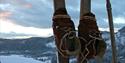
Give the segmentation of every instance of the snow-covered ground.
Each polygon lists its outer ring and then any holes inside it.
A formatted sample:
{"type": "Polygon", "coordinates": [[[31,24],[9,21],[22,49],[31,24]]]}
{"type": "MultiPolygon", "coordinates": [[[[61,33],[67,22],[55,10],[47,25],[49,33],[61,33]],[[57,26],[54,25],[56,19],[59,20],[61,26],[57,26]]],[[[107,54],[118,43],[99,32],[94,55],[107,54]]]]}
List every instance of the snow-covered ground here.
{"type": "Polygon", "coordinates": [[[44,62],[36,60],[32,58],[27,58],[20,55],[12,55],[8,56],[0,56],[0,59],[1,63],[51,63],[51,60],[45,61],[44,62]]]}

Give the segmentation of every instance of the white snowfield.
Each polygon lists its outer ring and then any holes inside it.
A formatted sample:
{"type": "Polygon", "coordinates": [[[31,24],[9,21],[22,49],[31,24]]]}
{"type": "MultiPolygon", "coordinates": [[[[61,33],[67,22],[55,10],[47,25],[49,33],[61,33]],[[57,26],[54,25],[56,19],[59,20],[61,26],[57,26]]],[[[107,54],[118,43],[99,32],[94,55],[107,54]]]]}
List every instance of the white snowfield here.
{"type": "Polygon", "coordinates": [[[12,55],[10,56],[0,56],[0,60],[1,62],[0,63],[51,63],[51,60],[45,61],[44,62],[36,60],[32,58],[27,58],[20,55],[12,55]]]}

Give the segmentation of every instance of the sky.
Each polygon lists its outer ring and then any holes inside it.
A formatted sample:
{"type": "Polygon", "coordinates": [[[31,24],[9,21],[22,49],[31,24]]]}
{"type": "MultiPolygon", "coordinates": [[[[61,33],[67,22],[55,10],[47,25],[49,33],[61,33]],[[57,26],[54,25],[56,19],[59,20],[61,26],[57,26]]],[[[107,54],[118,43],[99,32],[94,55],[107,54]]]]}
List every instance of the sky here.
{"type": "MultiPolygon", "coordinates": [[[[47,37],[53,35],[52,27],[52,21],[53,11],[53,0],[0,0],[0,38],[19,38],[36,37],[47,37]]],[[[96,16],[97,22],[98,27],[99,25],[100,30],[109,30],[107,15],[106,6],[106,0],[92,0],[92,11],[96,16]]],[[[115,31],[125,26],[125,7],[124,9],[125,4],[125,0],[111,0],[112,7],[113,19],[114,23],[115,31]]],[[[79,24],[79,20],[80,4],[80,0],[66,0],[66,7],[68,12],[71,17],[71,18],[74,22],[76,27],[77,28],[79,24]]]]}

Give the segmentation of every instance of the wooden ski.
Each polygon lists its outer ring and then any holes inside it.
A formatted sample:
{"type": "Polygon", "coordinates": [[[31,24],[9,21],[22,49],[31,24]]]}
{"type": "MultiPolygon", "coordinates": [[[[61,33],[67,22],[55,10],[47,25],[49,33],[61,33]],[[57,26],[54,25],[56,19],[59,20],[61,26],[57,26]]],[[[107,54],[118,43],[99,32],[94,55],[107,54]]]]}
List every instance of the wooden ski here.
{"type": "MultiPolygon", "coordinates": [[[[96,21],[96,17],[95,16],[91,11],[91,0],[81,0],[80,13],[80,22],[78,23],[80,23],[78,28],[79,32],[78,30],[79,34],[78,32],[79,37],[83,36],[81,37],[87,41],[88,42],[85,42],[81,40],[81,44],[86,44],[84,45],[88,47],[82,47],[86,49],[85,51],[87,51],[87,55],[85,52],[84,54],[84,58],[83,56],[84,60],[82,63],[86,63],[84,61],[88,60],[94,58],[98,63],[102,63],[104,61],[102,61],[104,53],[106,48],[106,44],[101,37],[101,36],[97,38],[100,38],[100,40],[96,39],[98,40],[94,42],[91,42],[92,39],[88,39],[90,38],[89,32],[94,30],[95,31],[91,33],[96,33],[96,32],[100,34],[100,32],[97,25],[96,21]],[[86,37],[88,34],[89,36],[86,38],[86,37]],[[99,48],[102,47],[102,50],[99,48]],[[97,46],[98,48],[99,49],[96,48],[97,46]],[[94,45],[97,44],[99,45],[94,45]]],[[[81,63],[81,61],[79,57],[78,59],[78,63],[80,62],[81,63]]],[[[80,55],[79,56],[80,58],[80,55]]]]}
{"type": "MultiPolygon", "coordinates": [[[[83,15],[87,14],[85,13],[90,13],[91,11],[91,0],[81,0],[80,3],[80,21],[82,19],[83,15]]],[[[86,58],[82,56],[84,55],[80,54],[79,55],[77,59],[77,63],[87,63],[88,62],[86,58]]],[[[81,27],[78,27],[78,29],[79,28],[81,27]]],[[[80,26],[80,22],[79,25],[80,26]]],[[[82,26],[81,28],[83,28],[82,26]]],[[[80,30],[81,29],[79,29],[79,30],[80,30]]]]}
{"type": "Polygon", "coordinates": [[[54,3],[54,11],[60,8],[66,8],[65,5],[65,0],[52,0],[54,1],[53,5],[54,3]]]}
{"type": "MultiPolygon", "coordinates": [[[[53,0],[54,8],[54,12],[56,12],[56,10],[61,9],[65,9],[65,0],[53,0]]],[[[58,50],[57,53],[57,63],[69,63],[69,58],[63,57],[59,52],[58,50]]],[[[57,43],[56,45],[58,46],[57,43]]]]}
{"type": "Polygon", "coordinates": [[[80,9],[80,17],[81,17],[85,14],[91,12],[91,0],[81,0],[80,9]]]}

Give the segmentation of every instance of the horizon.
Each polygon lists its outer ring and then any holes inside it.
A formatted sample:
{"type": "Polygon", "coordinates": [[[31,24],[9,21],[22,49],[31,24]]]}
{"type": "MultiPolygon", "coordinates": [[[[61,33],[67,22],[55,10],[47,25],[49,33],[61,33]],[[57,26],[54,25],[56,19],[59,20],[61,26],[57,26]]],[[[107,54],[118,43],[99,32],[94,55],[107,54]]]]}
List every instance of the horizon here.
{"type": "MultiPolygon", "coordinates": [[[[53,33],[52,28],[48,28],[50,29],[43,29],[44,31],[47,30],[51,30],[51,34],[49,31],[48,34],[43,35],[39,36],[35,35],[31,36],[33,35],[29,36],[31,35],[27,36],[21,36],[9,37],[2,37],[0,36],[1,39],[27,39],[36,37],[43,38],[48,38],[52,36],[54,36],[53,33]]],[[[100,28],[98,29],[102,32],[110,32],[109,29],[110,28],[100,28]]],[[[121,29],[123,28],[115,28],[114,31],[116,33],[121,29]]]]}

